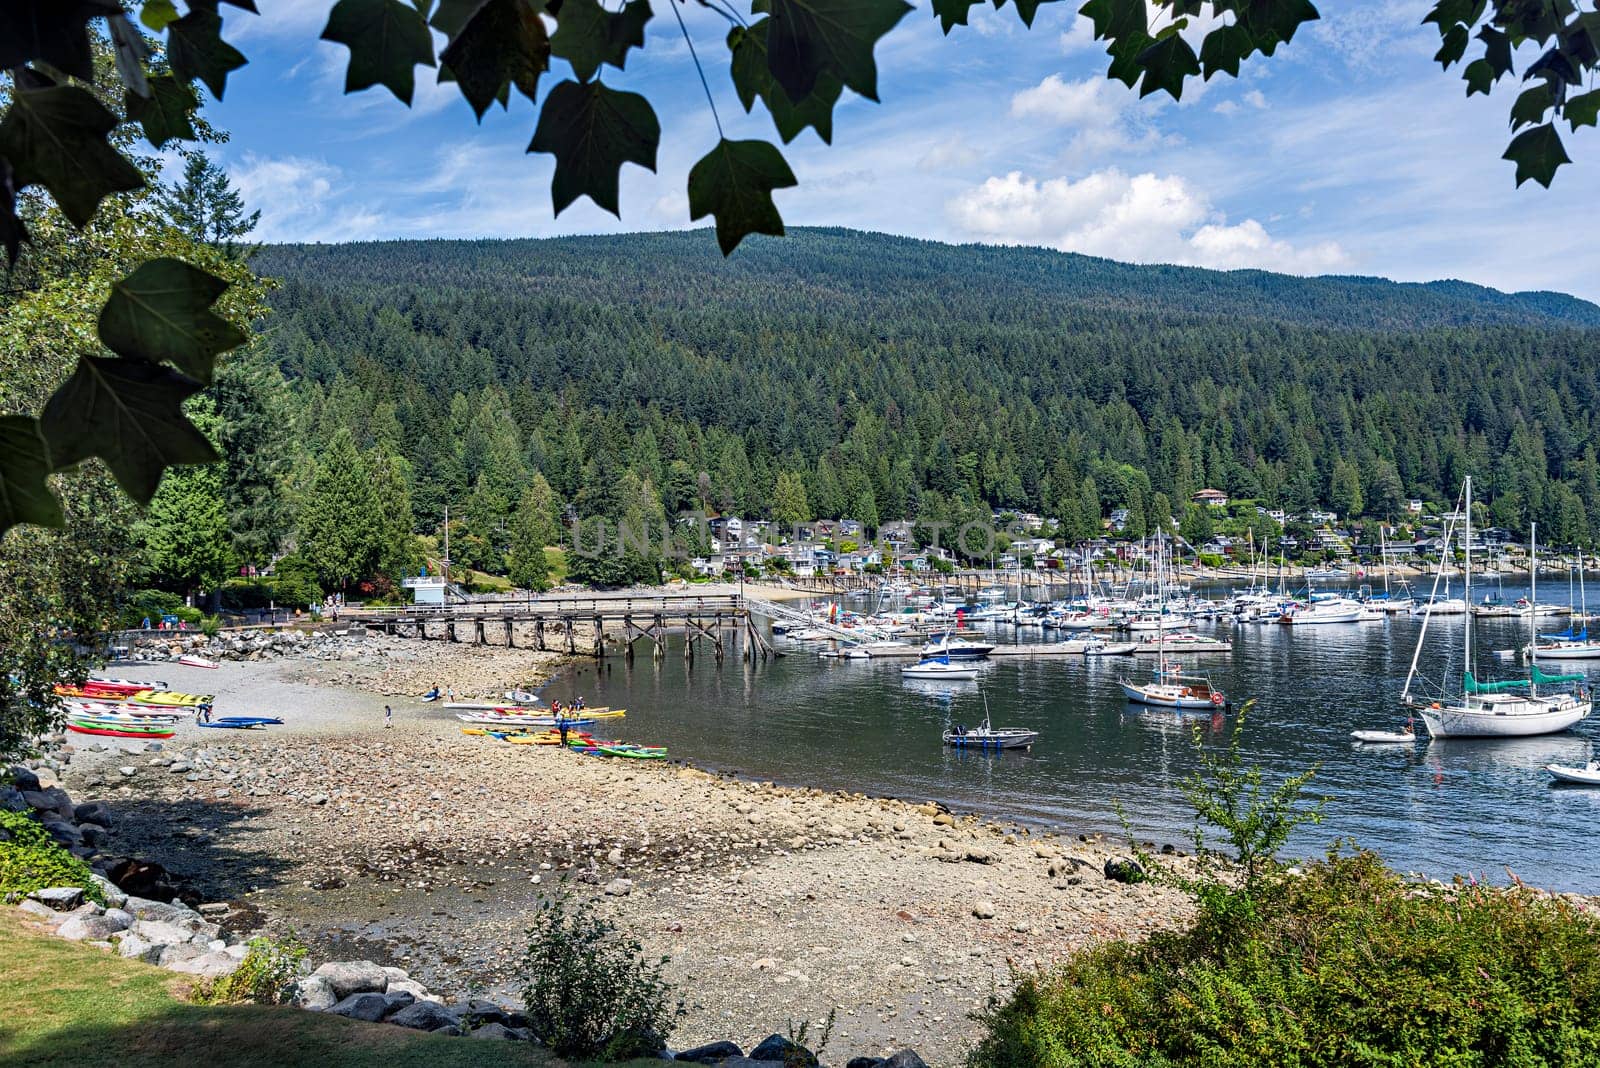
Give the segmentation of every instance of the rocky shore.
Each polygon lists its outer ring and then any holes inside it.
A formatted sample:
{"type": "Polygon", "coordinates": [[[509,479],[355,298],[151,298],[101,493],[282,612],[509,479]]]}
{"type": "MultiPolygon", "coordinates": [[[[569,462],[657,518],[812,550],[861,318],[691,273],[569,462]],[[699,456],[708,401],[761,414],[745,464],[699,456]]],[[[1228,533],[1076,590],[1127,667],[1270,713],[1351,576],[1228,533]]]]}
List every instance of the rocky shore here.
{"type": "Polygon", "coordinates": [[[652,952],[665,955],[688,1004],[674,1046],[732,1039],[746,1048],[808,1020],[814,1033],[837,1012],[828,1061],[887,1056],[910,1045],[933,1065],[957,1065],[977,1030],[969,1015],[1012,984],[1012,970],[1046,965],[1097,939],[1136,936],[1183,921],[1189,903],[1170,891],[1108,879],[1105,868],[1118,852],[1110,843],[1007,826],[947,811],[933,799],[891,799],[743,781],[684,766],[614,762],[460,734],[458,723],[413,701],[396,702],[396,730],[381,727],[385,693],[452,678],[473,692],[533,683],[551,666],[526,651],[363,639],[355,656],[225,665],[214,673],[162,664],[148,672],[186,690],[212,686],[231,701],[267,701],[289,721],[268,734],[185,731],[155,752],[78,741],[63,776],[70,788],[96,791],[118,814],[106,847],[160,863],[210,901],[227,903],[240,929],[299,934],[321,959],[368,959],[454,997],[507,996],[528,918],[551,888],[563,882],[603,900],[609,913],[652,952]]]}

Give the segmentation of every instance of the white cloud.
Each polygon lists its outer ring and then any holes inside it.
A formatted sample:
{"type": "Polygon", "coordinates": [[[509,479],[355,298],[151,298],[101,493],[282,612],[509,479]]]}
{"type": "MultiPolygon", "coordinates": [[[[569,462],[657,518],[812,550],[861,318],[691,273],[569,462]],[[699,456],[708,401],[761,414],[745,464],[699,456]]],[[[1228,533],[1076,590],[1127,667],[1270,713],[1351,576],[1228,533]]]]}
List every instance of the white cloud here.
{"type": "Polygon", "coordinates": [[[1233,115],[1239,111],[1239,106],[1235,101],[1229,100],[1224,100],[1216,105],[1213,109],[1217,113],[1225,115],[1233,115]]]}
{"type": "Polygon", "coordinates": [[[1060,249],[1127,261],[1183,264],[1227,269],[1254,267],[1300,274],[1324,272],[1347,265],[1349,258],[1335,242],[1299,247],[1271,235],[1253,218],[1233,225],[1181,176],[1146,173],[1130,176],[1114,167],[1092,173],[1078,180],[1059,178],[1040,181],[1017,172],[993,178],[950,201],[946,208],[954,224],[974,236],[1003,243],[1042,244],[1060,249]]]}
{"type": "Polygon", "coordinates": [[[957,169],[975,164],[979,158],[979,154],[963,137],[958,135],[940,141],[931,146],[918,160],[916,166],[919,171],[936,172],[957,169]]]}
{"type": "Polygon", "coordinates": [[[325,240],[330,241],[352,240],[371,236],[381,229],[382,217],[363,208],[342,207],[337,203],[344,178],[340,169],[322,161],[293,156],[263,157],[247,153],[238,165],[228,168],[229,177],[249,208],[261,210],[261,222],[253,237],[265,241],[325,240]]]}
{"type": "Polygon", "coordinates": [[[1103,78],[1089,77],[1080,81],[1066,82],[1057,74],[1051,74],[1034,87],[1016,93],[1011,100],[1011,115],[1015,118],[1037,118],[1057,125],[1103,127],[1115,124],[1127,109],[1132,100],[1126,91],[1103,78]]]}
{"type": "Polygon", "coordinates": [[[1269,105],[1263,93],[1258,89],[1252,89],[1243,94],[1242,100],[1250,106],[1257,109],[1267,109],[1269,105]]]}
{"type": "Polygon", "coordinates": [[[1070,55],[1089,51],[1100,47],[1093,35],[1093,22],[1081,15],[1075,15],[1068,29],[1060,35],[1059,41],[1062,51],[1070,55]]]}

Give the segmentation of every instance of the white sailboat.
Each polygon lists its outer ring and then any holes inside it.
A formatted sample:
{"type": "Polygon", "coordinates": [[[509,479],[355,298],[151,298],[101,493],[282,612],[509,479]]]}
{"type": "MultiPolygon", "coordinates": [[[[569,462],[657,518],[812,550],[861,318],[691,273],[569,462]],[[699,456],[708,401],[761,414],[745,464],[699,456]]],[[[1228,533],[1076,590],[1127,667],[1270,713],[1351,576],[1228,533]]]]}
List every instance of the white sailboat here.
{"type": "Polygon", "coordinates": [[[1535,635],[1527,648],[1528,654],[1535,660],[1587,660],[1600,659],[1600,641],[1592,640],[1588,634],[1582,553],[1580,549],[1578,559],[1580,608],[1577,622],[1571,622],[1565,631],[1552,634],[1535,635]]]}
{"type": "MultiPolygon", "coordinates": [[[[1560,732],[1583,720],[1592,712],[1592,703],[1583,685],[1583,675],[1546,676],[1533,663],[1527,678],[1481,683],[1473,673],[1473,618],[1468,615],[1463,630],[1463,668],[1460,696],[1444,695],[1430,702],[1411,693],[1432,612],[1425,615],[1402,695],[1402,704],[1422,717],[1431,737],[1520,737],[1560,732]],[[1577,690],[1539,695],[1539,686],[1578,684],[1577,690]]],[[[1470,476],[1464,481],[1464,600],[1470,600],[1472,571],[1471,544],[1472,488],[1470,476]]],[[[1446,530],[1446,548],[1448,552],[1451,529],[1446,530]]]]}
{"type": "MultiPolygon", "coordinates": [[[[1142,683],[1119,679],[1119,685],[1129,700],[1141,704],[1179,709],[1223,708],[1228,701],[1222,692],[1213,688],[1208,679],[1200,676],[1188,676],[1181,673],[1179,664],[1167,661],[1165,647],[1166,629],[1157,629],[1157,662],[1150,681],[1142,683]]],[[[1165,607],[1164,586],[1158,584],[1158,594],[1163,612],[1165,607]]]]}

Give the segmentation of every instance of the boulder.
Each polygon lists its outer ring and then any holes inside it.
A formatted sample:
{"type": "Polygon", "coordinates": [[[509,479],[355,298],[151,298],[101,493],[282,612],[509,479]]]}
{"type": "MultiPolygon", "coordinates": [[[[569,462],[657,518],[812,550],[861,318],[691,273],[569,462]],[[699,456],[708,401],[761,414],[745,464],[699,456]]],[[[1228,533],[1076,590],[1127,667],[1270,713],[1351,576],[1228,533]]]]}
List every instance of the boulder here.
{"type": "Polygon", "coordinates": [[[510,1024],[510,1015],[505,1008],[494,1002],[482,999],[470,999],[465,1002],[449,1006],[458,1016],[462,1023],[470,1027],[479,1026],[489,1023],[510,1024]]]}
{"type": "Polygon", "coordinates": [[[328,1011],[340,1000],[335,995],[333,988],[326,978],[319,976],[309,976],[300,979],[290,987],[289,1002],[298,1007],[312,1011],[328,1011]]]}
{"type": "Polygon", "coordinates": [[[755,1061],[778,1061],[791,1068],[817,1068],[818,1058],[810,1051],[781,1035],[772,1034],[750,1052],[749,1059],[755,1061]]]}
{"type": "Polygon", "coordinates": [[[0,809],[13,812],[28,812],[30,808],[23,797],[22,792],[12,787],[0,787],[0,809]]]}
{"type": "Polygon", "coordinates": [[[162,967],[171,969],[179,964],[205,955],[204,950],[190,944],[170,944],[163,947],[156,962],[162,967]]]}
{"type": "Polygon", "coordinates": [[[881,1068],[885,1062],[882,1058],[863,1056],[858,1056],[847,1062],[845,1068],[881,1068]]]}
{"type": "Polygon", "coordinates": [[[904,1049],[893,1054],[881,1062],[880,1068],[929,1068],[926,1064],[914,1050],[904,1049]]]}
{"type": "Polygon", "coordinates": [[[167,872],[161,865],[132,859],[123,859],[106,872],[109,879],[129,895],[156,901],[170,902],[176,895],[175,885],[167,872]]]}
{"type": "Polygon", "coordinates": [[[64,912],[75,909],[82,905],[85,897],[83,888],[78,887],[51,887],[30,892],[27,897],[44,905],[55,911],[64,912]]]}
{"type": "Polygon", "coordinates": [[[718,1068],[787,1068],[782,1060],[758,1060],[741,1056],[729,1058],[719,1062],[718,1068]]]}
{"type": "Polygon", "coordinates": [[[33,792],[41,789],[41,783],[33,770],[21,765],[14,765],[9,770],[9,775],[16,790],[23,792],[33,792]]]}
{"type": "Polygon", "coordinates": [[[111,813],[106,803],[99,801],[91,801],[75,805],[73,810],[76,821],[80,823],[92,823],[107,827],[113,823],[111,813]]]}
{"type": "MultiPolygon", "coordinates": [[[[163,965],[173,971],[213,979],[221,978],[230,975],[240,967],[241,961],[225,952],[213,951],[169,964],[164,961],[163,965]]],[[[175,949],[180,947],[168,947],[175,949]]]]}
{"type": "Polygon", "coordinates": [[[124,930],[126,925],[102,915],[89,915],[70,918],[56,929],[56,934],[61,938],[79,941],[103,941],[124,930]]]}
{"type": "Polygon", "coordinates": [[[980,900],[973,906],[972,913],[974,917],[981,919],[992,919],[996,914],[995,906],[993,902],[986,900],[980,900]]]}
{"type": "Polygon", "coordinates": [[[707,1065],[716,1065],[731,1057],[742,1057],[743,1053],[739,1046],[730,1041],[724,1040],[710,1043],[680,1052],[676,1056],[676,1061],[692,1062],[707,1065]]]}
{"type": "Polygon", "coordinates": [[[408,991],[391,991],[383,995],[386,1003],[385,1016],[392,1015],[414,1003],[418,999],[408,991]]]}
{"type": "Polygon", "coordinates": [[[343,999],[358,993],[382,993],[388,988],[389,978],[381,966],[369,961],[349,961],[345,962],[328,962],[316,968],[312,975],[326,980],[337,999],[343,999]]]}
{"type": "Polygon", "coordinates": [[[353,994],[339,1001],[326,1011],[330,1013],[352,1019],[370,1022],[380,1022],[388,1014],[390,1006],[386,994],[370,993],[353,994]]]}
{"type": "Polygon", "coordinates": [[[109,907],[104,914],[105,917],[121,924],[119,930],[125,930],[131,927],[136,920],[131,914],[121,908],[109,907]]]}
{"type": "Polygon", "coordinates": [[[17,907],[22,911],[35,916],[52,920],[61,919],[55,911],[40,902],[28,899],[24,899],[17,907]]]}
{"type": "Polygon", "coordinates": [[[118,952],[121,957],[158,965],[162,953],[167,947],[161,944],[154,943],[136,934],[125,932],[118,944],[118,952]]]}
{"type": "Polygon", "coordinates": [[[499,1022],[489,1022],[470,1031],[469,1036],[475,1039],[486,1039],[513,1040],[518,1037],[516,1033],[499,1022]]]}
{"type": "Polygon", "coordinates": [[[626,896],[630,894],[633,888],[633,881],[623,878],[619,878],[610,881],[604,888],[604,894],[612,896],[626,896]]]}
{"type": "Polygon", "coordinates": [[[105,844],[108,834],[107,829],[99,824],[91,823],[83,823],[77,827],[77,836],[85,846],[98,847],[105,844]]]}
{"type": "Polygon", "coordinates": [[[415,980],[407,979],[390,979],[386,988],[386,994],[398,994],[402,993],[409,994],[414,1000],[424,1000],[429,999],[429,994],[424,985],[415,980]]]}
{"type": "Polygon", "coordinates": [[[120,906],[134,915],[136,919],[171,923],[178,920],[188,911],[183,906],[164,901],[157,901],[130,894],[124,894],[124,903],[120,906]]]}
{"type": "Polygon", "coordinates": [[[193,936],[186,928],[174,923],[140,919],[131,924],[131,931],[151,942],[166,945],[189,944],[193,936]]]}
{"type": "Polygon", "coordinates": [[[1110,857],[1105,862],[1103,870],[1106,879],[1126,884],[1133,884],[1143,882],[1147,879],[1145,871],[1137,861],[1131,858],[1110,857]]]}
{"type": "Polygon", "coordinates": [[[457,1015],[444,1005],[434,1001],[417,1001],[394,1015],[388,1022],[401,1026],[422,1031],[434,1031],[456,1026],[459,1022],[457,1015]]]}

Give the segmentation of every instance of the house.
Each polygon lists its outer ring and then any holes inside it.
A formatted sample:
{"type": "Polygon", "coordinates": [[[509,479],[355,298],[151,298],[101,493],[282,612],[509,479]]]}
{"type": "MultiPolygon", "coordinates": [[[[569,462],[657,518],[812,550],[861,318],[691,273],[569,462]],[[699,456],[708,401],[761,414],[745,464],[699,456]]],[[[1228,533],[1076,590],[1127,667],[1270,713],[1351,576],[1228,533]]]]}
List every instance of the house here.
{"type": "Polygon", "coordinates": [[[1128,524],[1130,513],[1128,508],[1118,508],[1112,510],[1110,514],[1110,519],[1111,529],[1119,532],[1125,530],[1128,524]]]}
{"type": "Polygon", "coordinates": [[[402,578],[402,586],[413,590],[413,603],[419,605],[443,605],[445,601],[446,581],[442,576],[430,575],[402,578]]]}
{"type": "Polygon", "coordinates": [[[1408,514],[1417,515],[1422,515],[1424,504],[1421,499],[1408,499],[1405,506],[1408,514]]]}
{"type": "Polygon", "coordinates": [[[858,538],[864,533],[863,524],[859,521],[851,519],[840,519],[837,525],[836,533],[841,537],[858,538]]]}
{"type": "Polygon", "coordinates": [[[1316,524],[1330,524],[1337,521],[1337,515],[1330,511],[1319,509],[1313,509],[1308,512],[1307,518],[1309,523],[1316,524]]]}
{"type": "Polygon", "coordinates": [[[714,554],[710,557],[694,557],[689,562],[691,568],[698,574],[705,577],[709,577],[722,575],[725,570],[725,558],[718,554],[714,554]]]}
{"type": "Polygon", "coordinates": [[[744,524],[740,518],[718,516],[710,520],[708,525],[713,537],[726,544],[738,545],[743,542],[744,524]]]}
{"type": "Polygon", "coordinates": [[[810,543],[793,543],[776,554],[787,561],[792,572],[799,577],[810,577],[816,574],[818,546],[810,543]]]}
{"type": "Polygon", "coordinates": [[[1229,504],[1229,497],[1224,491],[1208,488],[1204,488],[1195,492],[1191,498],[1192,503],[1211,507],[1224,508],[1229,504]]]}
{"type": "Polygon", "coordinates": [[[912,541],[912,523],[906,519],[886,524],[880,528],[879,535],[883,540],[894,546],[909,545],[912,541]]]}
{"type": "Polygon", "coordinates": [[[1280,525],[1284,525],[1288,519],[1287,512],[1283,509],[1268,509],[1257,505],[1256,512],[1258,516],[1268,518],[1272,520],[1280,525]]]}

